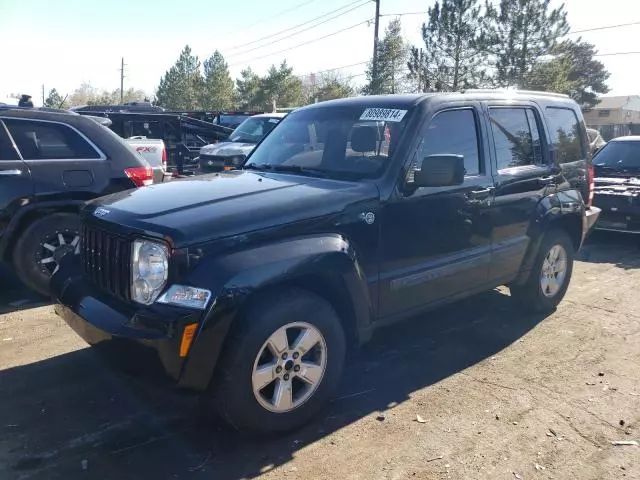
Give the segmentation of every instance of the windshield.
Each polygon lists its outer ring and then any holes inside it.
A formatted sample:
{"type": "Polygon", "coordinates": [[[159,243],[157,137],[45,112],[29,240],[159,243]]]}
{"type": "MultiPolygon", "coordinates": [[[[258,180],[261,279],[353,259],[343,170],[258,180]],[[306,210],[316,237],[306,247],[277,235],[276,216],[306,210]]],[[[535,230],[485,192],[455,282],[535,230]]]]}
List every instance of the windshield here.
{"type": "Polygon", "coordinates": [[[280,120],[280,118],[268,117],[253,117],[246,120],[233,131],[229,137],[230,141],[235,142],[256,143],[265,135],[271,131],[280,120]]]}
{"type": "Polygon", "coordinates": [[[406,110],[382,108],[367,108],[360,106],[348,107],[328,107],[297,111],[289,114],[272,134],[265,138],[252,154],[244,168],[266,169],[298,171],[302,174],[310,170],[328,177],[357,179],[378,177],[391,161],[397,144],[406,126],[408,116],[406,110]]]}
{"type": "Polygon", "coordinates": [[[233,126],[233,127],[237,126],[246,119],[251,117],[249,115],[226,115],[222,114],[219,118],[219,124],[223,126],[233,126]]]}
{"type": "Polygon", "coordinates": [[[634,141],[626,141],[624,142],[611,142],[604,146],[594,158],[593,163],[595,167],[605,167],[614,168],[622,171],[626,169],[640,169],[640,142],[634,141]]]}

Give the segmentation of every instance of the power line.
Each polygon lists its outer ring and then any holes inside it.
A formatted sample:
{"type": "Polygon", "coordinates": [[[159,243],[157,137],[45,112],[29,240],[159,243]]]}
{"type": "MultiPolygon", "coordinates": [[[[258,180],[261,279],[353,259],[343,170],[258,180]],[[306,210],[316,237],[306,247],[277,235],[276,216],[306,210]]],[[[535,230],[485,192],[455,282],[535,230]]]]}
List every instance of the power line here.
{"type": "Polygon", "coordinates": [[[345,65],[328,69],[314,72],[311,72],[306,74],[296,75],[299,77],[309,77],[311,76],[343,69],[361,65],[368,64],[369,63],[368,59],[367,61],[364,61],[348,65],[345,65]]]}
{"type": "Polygon", "coordinates": [[[307,41],[285,49],[256,57],[239,62],[229,65],[231,67],[248,63],[282,53],[319,41],[344,32],[365,24],[370,23],[372,19],[368,19],[361,22],[331,33],[318,38],[307,41]]]}
{"type": "Polygon", "coordinates": [[[601,53],[593,55],[594,57],[609,56],[629,55],[640,54],[640,51],[632,51],[628,52],[624,52],[606,53],[601,53]]]}
{"type": "MultiPolygon", "coordinates": [[[[363,3],[343,12],[341,12],[321,22],[273,41],[266,45],[261,45],[229,55],[228,57],[232,57],[251,52],[282,41],[317,27],[354,10],[360,8],[368,3],[368,0],[363,3]]],[[[293,30],[300,27],[343,9],[363,0],[356,0],[356,1],[309,21],[274,34],[269,35],[232,49],[233,50],[254,44],[260,41],[277,36],[288,31],[293,30]]]]}
{"type": "Polygon", "coordinates": [[[260,24],[280,17],[286,14],[296,10],[314,2],[318,0],[308,0],[288,9],[280,12],[270,17],[264,18],[239,30],[237,30],[233,33],[237,33],[245,31],[255,26],[260,24]]]}
{"type": "Polygon", "coordinates": [[[597,27],[580,30],[573,31],[569,31],[567,35],[572,34],[582,33],[601,30],[630,26],[635,25],[640,25],[640,21],[635,21],[635,22],[613,25],[597,27]]]}
{"type": "Polygon", "coordinates": [[[382,14],[380,14],[381,17],[390,16],[398,16],[415,15],[426,14],[429,12],[427,11],[418,11],[416,12],[392,13],[382,14]]]}

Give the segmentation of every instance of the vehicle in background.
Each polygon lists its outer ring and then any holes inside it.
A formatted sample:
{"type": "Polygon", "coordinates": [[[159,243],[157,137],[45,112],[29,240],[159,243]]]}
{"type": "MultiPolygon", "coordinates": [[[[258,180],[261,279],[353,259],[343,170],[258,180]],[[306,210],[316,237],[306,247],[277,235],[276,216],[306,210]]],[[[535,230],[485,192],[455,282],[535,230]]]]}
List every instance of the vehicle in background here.
{"type": "Polygon", "coordinates": [[[202,146],[219,142],[226,139],[233,130],[225,127],[182,115],[167,113],[137,113],[115,112],[86,112],[78,111],[83,115],[101,116],[107,118],[112,122],[109,128],[123,138],[143,137],[147,139],[162,140],[166,150],[166,171],[183,174],[195,174],[199,165],[195,160],[202,146]]]}
{"type": "Polygon", "coordinates": [[[589,147],[592,154],[593,155],[607,143],[603,138],[598,130],[590,128],[586,128],[589,143],[589,147]]]}
{"type": "Polygon", "coordinates": [[[374,330],[441,305],[507,284],[514,300],[527,309],[549,313],[560,303],[570,283],[574,257],[600,210],[590,207],[593,184],[586,132],[580,107],[566,95],[508,90],[441,94],[363,96],[314,104],[291,112],[251,153],[241,169],[104,197],[83,209],[81,256],[66,257],[50,283],[56,312],[96,350],[114,353],[128,365],[144,365],[181,387],[198,390],[229,423],[241,429],[274,432],[303,426],[324,406],[339,383],[349,351],[370,339],[374,330]]]}
{"type": "MultiPolygon", "coordinates": [[[[137,153],[141,155],[150,165],[153,170],[153,183],[162,183],[168,175],[166,170],[167,156],[166,149],[163,141],[158,139],[148,139],[142,136],[138,137],[124,138],[125,142],[137,153]]],[[[97,116],[85,115],[86,117],[90,118],[107,127],[111,126],[112,122],[109,118],[97,116]]]]}
{"type": "Polygon", "coordinates": [[[79,210],[85,202],[106,195],[152,184],[154,172],[144,158],[134,153],[128,144],[105,126],[83,116],[63,110],[38,108],[0,107],[0,260],[12,264],[21,280],[31,289],[48,296],[49,276],[55,271],[62,256],[79,250],[79,210]]]}
{"type": "Polygon", "coordinates": [[[635,233],[640,233],[640,135],[614,138],[605,144],[593,158],[595,177],[594,204],[602,210],[600,218],[596,224],[595,229],[635,233]]]}
{"type": "Polygon", "coordinates": [[[161,107],[155,106],[148,102],[131,102],[117,105],[88,105],[72,107],[68,110],[78,113],[87,114],[98,112],[99,113],[119,113],[117,112],[126,113],[161,113],[165,112],[165,109],[161,107]]]}
{"type": "Polygon", "coordinates": [[[211,173],[241,167],[249,153],[254,149],[257,143],[275,127],[287,114],[281,113],[271,113],[255,115],[243,121],[230,135],[226,140],[215,144],[205,146],[200,149],[200,153],[197,159],[200,173],[211,173]]]}

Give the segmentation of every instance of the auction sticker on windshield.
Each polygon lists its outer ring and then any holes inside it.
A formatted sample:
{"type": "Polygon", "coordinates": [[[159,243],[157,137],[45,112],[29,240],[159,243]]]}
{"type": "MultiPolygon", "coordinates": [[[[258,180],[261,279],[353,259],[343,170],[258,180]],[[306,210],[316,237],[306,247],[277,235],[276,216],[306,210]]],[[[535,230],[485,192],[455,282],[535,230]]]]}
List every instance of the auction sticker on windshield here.
{"type": "Polygon", "coordinates": [[[366,108],[362,114],[359,120],[364,121],[378,121],[397,122],[401,122],[407,112],[407,110],[396,109],[376,108],[366,108]]]}

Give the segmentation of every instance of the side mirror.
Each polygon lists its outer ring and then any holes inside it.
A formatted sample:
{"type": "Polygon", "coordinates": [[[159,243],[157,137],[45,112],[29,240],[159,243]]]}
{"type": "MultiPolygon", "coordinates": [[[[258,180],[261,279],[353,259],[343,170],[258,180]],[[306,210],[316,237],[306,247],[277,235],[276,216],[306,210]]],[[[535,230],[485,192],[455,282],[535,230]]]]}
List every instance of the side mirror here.
{"type": "Polygon", "coordinates": [[[464,182],[465,169],[464,166],[464,156],[451,154],[440,154],[438,155],[430,155],[424,158],[420,170],[416,170],[414,176],[414,186],[419,187],[440,187],[460,185],[464,182]]]}

